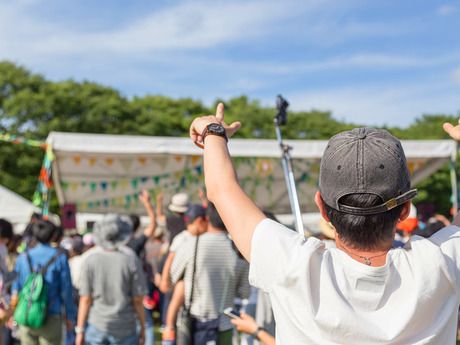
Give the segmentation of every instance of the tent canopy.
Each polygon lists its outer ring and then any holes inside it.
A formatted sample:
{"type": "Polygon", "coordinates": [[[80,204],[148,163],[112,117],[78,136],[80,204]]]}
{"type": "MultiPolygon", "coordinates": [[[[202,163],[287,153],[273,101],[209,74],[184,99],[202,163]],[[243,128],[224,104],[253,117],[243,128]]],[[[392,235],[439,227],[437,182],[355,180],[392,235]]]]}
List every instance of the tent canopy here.
{"type": "Polygon", "coordinates": [[[3,186],[0,185],[0,217],[5,219],[12,223],[14,228],[14,232],[19,234],[23,233],[24,230],[29,222],[31,217],[34,212],[40,213],[40,209],[34,205],[28,200],[16,193],[3,186]]]}
{"type": "MultiPolygon", "coordinates": [[[[53,164],[53,178],[60,204],[76,204],[78,211],[94,213],[106,212],[143,213],[137,194],[142,189],[146,189],[155,194],[163,191],[166,201],[177,191],[188,191],[194,198],[198,189],[203,187],[202,152],[187,138],[86,134],[51,132],[46,142],[51,145],[56,158],[53,164]]],[[[280,148],[275,140],[232,139],[229,143],[229,149],[239,176],[240,183],[247,193],[263,208],[279,213],[289,213],[290,209],[280,157],[280,148]]],[[[292,155],[302,213],[315,210],[313,195],[317,188],[320,159],[328,141],[291,140],[285,142],[293,147],[292,155]]],[[[413,185],[428,177],[443,166],[456,155],[456,143],[450,140],[436,140],[422,141],[401,141],[407,157],[413,185]]]]}

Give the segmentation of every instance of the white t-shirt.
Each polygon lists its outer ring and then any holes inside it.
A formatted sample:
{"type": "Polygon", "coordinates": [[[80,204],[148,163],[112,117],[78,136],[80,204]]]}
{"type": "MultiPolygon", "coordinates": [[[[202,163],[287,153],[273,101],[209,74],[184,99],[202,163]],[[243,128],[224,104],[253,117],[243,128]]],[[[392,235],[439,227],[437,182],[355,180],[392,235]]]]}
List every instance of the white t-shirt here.
{"type": "Polygon", "coordinates": [[[184,230],[183,231],[176,235],[173,240],[170,246],[169,251],[172,252],[177,252],[178,248],[179,248],[187,241],[196,237],[189,232],[190,231],[184,230]]]}
{"type": "Polygon", "coordinates": [[[256,227],[252,241],[250,272],[250,283],[268,292],[272,303],[276,322],[277,345],[320,344],[455,344],[460,291],[460,243],[460,228],[452,226],[443,229],[429,239],[414,236],[404,248],[394,249],[388,253],[386,265],[381,267],[371,267],[356,261],[339,249],[326,249],[322,242],[313,238],[306,240],[300,235],[271,220],[265,219],[256,227]]]}

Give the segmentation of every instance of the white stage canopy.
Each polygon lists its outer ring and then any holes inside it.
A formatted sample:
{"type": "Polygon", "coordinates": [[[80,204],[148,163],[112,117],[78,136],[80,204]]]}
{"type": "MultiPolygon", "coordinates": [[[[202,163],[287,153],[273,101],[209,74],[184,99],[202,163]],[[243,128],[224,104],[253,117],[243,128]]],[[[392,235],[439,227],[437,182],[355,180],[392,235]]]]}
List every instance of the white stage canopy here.
{"type": "MultiPolygon", "coordinates": [[[[103,213],[108,212],[143,213],[136,194],[142,189],[146,189],[155,194],[163,190],[166,203],[171,195],[178,191],[189,191],[191,195],[196,195],[196,191],[203,186],[201,150],[194,146],[188,138],[87,134],[51,132],[47,140],[57,158],[53,163],[53,178],[60,204],[76,204],[78,212],[103,213]]],[[[242,187],[263,208],[278,213],[289,213],[290,209],[280,157],[280,150],[276,140],[231,139],[229,145],[242,187]]],[[[316,141],[294,140],[285,142],[293,147],[292,154],[299,197],[302,212],[311,212],[316,210],[312,196],[317,189],[320,158],[328,141],[316,141]]],[[[402,141],[409,164],[413,185],[426,178],[452,160],[456,160],[457,144],[450,140],[438,140],[420,141],[402,141]]]]}

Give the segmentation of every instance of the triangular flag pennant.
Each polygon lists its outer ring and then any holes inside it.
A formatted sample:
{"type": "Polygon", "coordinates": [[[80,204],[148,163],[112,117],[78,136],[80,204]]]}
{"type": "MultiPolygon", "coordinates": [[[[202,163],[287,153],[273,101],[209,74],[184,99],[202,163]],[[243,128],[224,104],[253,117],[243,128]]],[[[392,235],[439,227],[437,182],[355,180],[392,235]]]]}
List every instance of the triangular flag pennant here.
{"type": "Polygon", "coordinates": [[[81,157],[79,156],[75,156],[71,158],[74,160],[74,161],[76,165],[79,165],[81,161],[81,157]]]}
{"type": "Polygon", "coordinates": [[[122,189],[126,189],[128,186],[128,181],[126,180],[121,180],[120,183],[120,185],[122,189]]]}
{"type": "Polygon", "coordinates": [[[138,179],[132,179],[131,182],[131,186],[134,188],[132,189],[137,189],[138,185],[138,179]]]}
{"type": "Polygon", "coordinates": [[[69,184],[66,182],[61,182],[61,186],[64,191],[67,191],[69,187],[69,184]]]}
{"type": "Polygon", "coordinates": [[[191,156],[191,160],[193,166],[194,165],[200,161],[201,157],[196,155],[192,155],[194,156],[191,156]]]}
{"type": "Polygon", "coordinates": [[[109,207],[109,200],[105,199],[104,201],[103,199],[103,203],[104,207],[109,207]]]}
{"type": "Polygon", "coordinates": [[[116,190],[118,185],[118,181],[114,180],[112,181],[111,181],[110,185],[111,183],[111,186],[112,190],[116,190]]]}
{"type": "Polygon", "coordinates": [[[91,182],[90,184],[90,188],[92,192],[95,192],[97,188],[97,184],[95,182],[91,182]]]}
{"type": "Polygon", "coordinates": [[[153,180],[156,186],[157,185],[160,183],[160,176],[155,176],[154,175],[153,180]]]}
{"type": "Polygon", "coordinates": [[[175,157],[174,155],[174,160],[175,158],[176,162],[180,163],[182,161],[183,157],[181,156],[176,155],[175,157]]]}
{"type": "Polygon", "coordinates": [[[88,160],[88,162],[90,166],[94,166],[97,160],[95,157],[89,157],[88,160]]]}
{"type": "Polygon", "coordinates": [[[144,184],[148,181],[148,177],[141,177],[141,179],[140,179],[143,184],[144,184]]]}
{"type": "Polygon", "coordinates": [[[143,157],[138,157],[138,160],[141,165],[145,165],[147,160],[147,158],[143,157]]]}
{"type": "Polygon", "coordinates": [[[112,165],[114,160],[112,159],[114,158],[106,158],[105,161],[107,165],[111,166],[112,165]]]}
{"type": "Polygon", "coordinates": [[[202,174],[202,166],[200,165],[195,167],[195,170],[199,176],[200,175],[202,174]]]}
{"type": "Polygon", "coordinates": [[[100,181],[100,186],[103,191],[106,191],[108,186],[108,183],[104,181],[102,181],[101,183],[100,181]]]}

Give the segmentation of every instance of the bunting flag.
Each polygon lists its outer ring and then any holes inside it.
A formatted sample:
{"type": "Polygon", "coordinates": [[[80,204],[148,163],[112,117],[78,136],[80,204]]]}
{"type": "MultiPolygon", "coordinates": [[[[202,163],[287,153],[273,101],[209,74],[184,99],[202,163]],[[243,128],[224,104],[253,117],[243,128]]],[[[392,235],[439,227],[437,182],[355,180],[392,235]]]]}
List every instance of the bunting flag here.
{"type": "Polygon", "coordinates": [[[52,186],[52,162],[55,158],[51,146],[47,146],[41,169],[40,170],[37,187],[33,197],[33,202],[36,206],[41,207],[42,211],[42,215],[46,220],[49,214],[49,210],[50,194],[52,186]]]}
{"type": "Polygon", "coordinates": [[[9,134],[7,133],[3,133],[5,134],[0,134],[0,141],[6,142],[14,144],[21,144],[33,147],[38,147],[44,150],[46,150],[47,146],[46,142],[37,140],[28,139],[14,135],[9,134]]]}

